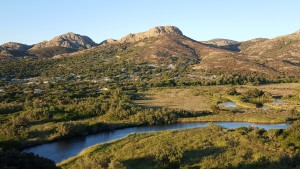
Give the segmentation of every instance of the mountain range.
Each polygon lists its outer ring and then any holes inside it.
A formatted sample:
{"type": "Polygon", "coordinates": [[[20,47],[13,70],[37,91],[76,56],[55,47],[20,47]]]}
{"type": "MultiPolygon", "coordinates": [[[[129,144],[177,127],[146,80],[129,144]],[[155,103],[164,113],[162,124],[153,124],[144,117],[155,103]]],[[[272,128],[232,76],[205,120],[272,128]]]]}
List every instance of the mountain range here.
{"type": "Polygon", "coordinates": [[[138,63],[146,62],[159,65],[171,65],[180,66],[180,64],[188,65],[193,72],[202,71],[211,72],[215,74],[228,73],[233,74],[237,73],[250,74],[254,74],[272,77],[289,77],[300,78],[300,31],[271,39],[259,38],[241,42],[225,39],[215,39],[207,41],[196,41],[184,35],[180,29],[174,26],[159,26],[140,33],[130,34],[118,40],[109,39],[97,44],[89,37],[73,33],[68,33],[55,37],[49,41],[45,41],[32,45],[28,45],[12,42],[6,43],[0,46],[0,61],[11,61],[26,58],[34,59],[47,58],[75,57],[79,55],[91,53],[109,53],[114,56],[132,61],[138,63]]]}

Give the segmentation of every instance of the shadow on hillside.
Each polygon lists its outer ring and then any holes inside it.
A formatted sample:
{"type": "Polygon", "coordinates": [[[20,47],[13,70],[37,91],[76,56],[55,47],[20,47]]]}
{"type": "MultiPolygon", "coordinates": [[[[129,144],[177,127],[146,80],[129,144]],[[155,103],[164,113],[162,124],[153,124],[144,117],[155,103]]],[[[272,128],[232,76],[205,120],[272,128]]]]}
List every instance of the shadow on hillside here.
{"type": "Polygon", "coordinates": [[[158,109],[165,108],[163,106],[159,106],[147,105],[143,103],[132,102],[132,104],[133,104],[142,108],[146,109],[150,108],[154,109],[158,109]]]}
{"type": "Polygon", "coordinates": [[[236,44],[221,46],[219,46],[211,44],[203,44],[210,47],[222,49],[231,51],[236,52],[240,52],[241,51],[239,47],[240,47],[240,44],[236,44]]]}
{"type": "MultiPolygon", "coordinates": [[[[203,157],[212,155],[221,153],[225,151],[225,148],[217,147],[211,147],[213,148],[200,149],[196,150],[186,151],[184,152],[183,161],[188,164],[198,164],[201,160],[203,157]]],[[[196,168],[198,169],[198,167],[196,168]]]]}
{"type": "Polygon", "coordinates": [[[150,169],[155,168],[154,158],[150,156],[146,156],[148,157],[140,158],[136,158],[123,161],[122,162],[126,167],[126,169],[135,169],[139,168],[146,169],[150,169]]]}
{"type": "MultiPolygon", "coordinates": [[[[278,161],[269,161],[265,158],[263,157],[258,160],[258,162],[250,163],[242,163],[235,167],[231,166],[225,167],[220,167],[217,169],[300,169],[300,155],[298,155],[291,157],[286,157],[288,156],[283,157],[278,161]]],[[[202,149],[189,151],[185,151],[184,154],[182,161],[183,161],[180,165],[181,167],[185,166],[190,166],[189,169],[199,169],[199,164],[200,164],[203,157],[209,156],[222,153],[226,150],[225,148],[215,147],[211,147],[213,148],[202,149]],[[193,166],[195,167],[191,167],[191,165],[193,166]]],[[[148,157],[140,158],[136,158],[123,161],[122,162],[126,167],[128,169],[137,169],[135,168],[152,169],[157,168],[157,167],[154,161],[154,158],[150,156],[146,156],[148,157]]]]}
{"type": "Polygon", "coordinates": [[[38,137],[45,138],[49,136],[50,134],[55,132],[55,129],[52,129],[48,130],[43,130],[39,131],[37,130],[29,131],[28,134],[29,135],[32,137],[38,137]]]}
{"type": "MultiPolygon", "coordinates": [[[[185,161],[186,164],[190,164],[192,163],[196,164],[200,162],[201,158],[207,156],[224,152],[225,150],[226,149],[213,147],[213,148],[202,149],[189,151],[184,152],[184,155],[182,161],[185,161]]],[[[135,169],[139,168],[148,169],[152,169],[156,168],[158,169],[155,162],[154,163],[154,158],[150,156],[146,156],[148,157],[140,158],[136,158],[123,161],[122,162],[126,167],[128,169],[135,169]]],[[[184,163],[180,165],[184,165],[184,163]]],[[[199,168],[198,166],[197,169],[199,168]]]]}
{"type": "Polygon", "coordinates": [[[300,154],[292,157],[286,157],[288,156],[282,157],[279,161],[271,162],[269,161],[265,158],[260,158],[258,162],[247,164],[241,164],[236,167],[226,167],[229,169],[229,168],[232,169],[300,169],[300,154]]]}

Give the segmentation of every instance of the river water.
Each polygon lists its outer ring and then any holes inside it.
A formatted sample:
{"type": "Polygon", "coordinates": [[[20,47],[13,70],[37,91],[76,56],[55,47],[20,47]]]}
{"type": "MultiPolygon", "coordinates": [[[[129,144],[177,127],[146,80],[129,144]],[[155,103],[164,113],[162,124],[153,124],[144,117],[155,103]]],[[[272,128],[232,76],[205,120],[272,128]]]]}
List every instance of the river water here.
{"type": "MultiPolygon", "coordinates": [[[[122,138],[130,134],[139,133],[144,133],[161,131],[166,130],[176,130],[203,127],[207,126],[208,123],[202,122],[195,122],[193,123],[180,123],[167,125],[145,126],[138,127],[134,127],[112,131],[104,132],[96,134],[72,138],[65,140],[49,143],[44,144],[29,148],[28,148],[23,151],[27,152],[31,152],[39,155],[39,156],[48,158],[52,160],[56,163],[58,163],[68,158],[75,156],[84,149],[97,144],[104,143],[117,139],[122,138]]],[[[267,129],[265,130],[272,129],[284,129],[288,127],[288,124],[258,124],[243,122],[212,122],[225,128],[251,127],[257,127],[267,129]]]]}

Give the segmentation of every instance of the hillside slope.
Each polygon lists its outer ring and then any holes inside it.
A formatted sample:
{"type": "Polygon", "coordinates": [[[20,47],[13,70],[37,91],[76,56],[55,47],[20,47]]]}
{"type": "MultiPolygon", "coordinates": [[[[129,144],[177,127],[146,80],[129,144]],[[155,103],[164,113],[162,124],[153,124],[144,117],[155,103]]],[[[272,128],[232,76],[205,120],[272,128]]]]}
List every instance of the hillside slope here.
{"type": "MultiPolygon", "coordinates": [[[[300,31],[291,34],[270,39],[259,38],[243,42],[238,42],[225,39],[216,39],[209,41],[199,42],[185,36],[180,29],[174,26],[159,26],[150,29],[147,31],[133,34],[129,34],[118,40],[109,39],[104,41],[98,45],[88,37],[72,33],[68,33],[63,35],[58,36],[49,41],[42,42],[37,44],[32,47],[19,44],[2,45],[0,49],[1,55],[0,59],[3,61],[13,60],[17,58],[43,58],[47,57],[54,58],[98,55],[97,56],[103,55],[136,64],[146,63],[155,67],[167,67],[172,69],[180,67],[184,67],[189,69],[189,76],[198,79],[209,74],[215,76],[233,76],[240,75],[244,77],[259,77],[275,79],[284,78],[300,79],[300,31]]],[[[84,66],[89,67],[89,65],[84,66]]]]}
{"type": "Polygon", "coordinates": [[[297,41],[300,39],[296,32],[291,38],[285,37],[281,37],[269,40],[265,39],[257,39],[239,43],[234,41],[224,40],[216,40],[212,43],[198,42],[185,36],[177,27],[171,26],[159,26],[151,29],[145,32],[134,34],[130,34],[118,40],[111,40],[101,44],[100,46],[90,50],[71,54],[71,56],[81,55],[86,52],[88,53],[99,52],[109,53],[113,56],[133,61],[137,63],[146,62],[159,65],[189,65],[194,71],[192,76],[200,76],[198,72],[211,72],[215,74],[242,74],[246,76],[261,76],[274,78],[287,77],[300,77],[300,73],[299,64],[300,60],[297,52],[299,47],[297,41]],[[235,45],[239,48],[240,52],[233,50],[222,48],[222,45],[235,45]],[[266,57],[268,45],[274,46],[270,48],[276,51],[275,55],[269,55],[266,57]],[[278,43],[286,44],[286,47],[277,49],[278,43]]]}

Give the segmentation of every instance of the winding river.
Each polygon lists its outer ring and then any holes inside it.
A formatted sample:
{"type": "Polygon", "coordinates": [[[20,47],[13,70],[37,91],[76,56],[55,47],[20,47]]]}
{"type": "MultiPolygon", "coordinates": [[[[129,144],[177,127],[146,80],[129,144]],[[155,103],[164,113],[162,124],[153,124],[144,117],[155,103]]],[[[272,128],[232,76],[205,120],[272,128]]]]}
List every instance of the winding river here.
{"type": "MultiPolygon", "coordinates": [[[[68,158],[72,157],[76,155],[84,149],[97,144],[104,143],[118,139],[126,136],[130,134],[139,133],[144,133],[161,131],[168,130],[176,130],[203,127],[207,126],[208,123],[202,122],[195,122],[193,123],[180,123],[168,125],[146,126],[126,128],[127,129],[121,129],[113,131],[104,132],[96,134],[85,136],[77,137],[65,140],[49,143],[44,144],[29,148],[28,148],[23,151],[27,152],[31,152],[39,155],[39,156],[48,158],[58,163],[68,158]]],[[[263,128],[267,130],[270,129],[284,129],[288,127],[288,124],[258,124],[243,122],[212,122],[225,128],[227,128],[250,127],[248,126],[263,128]]]]}

